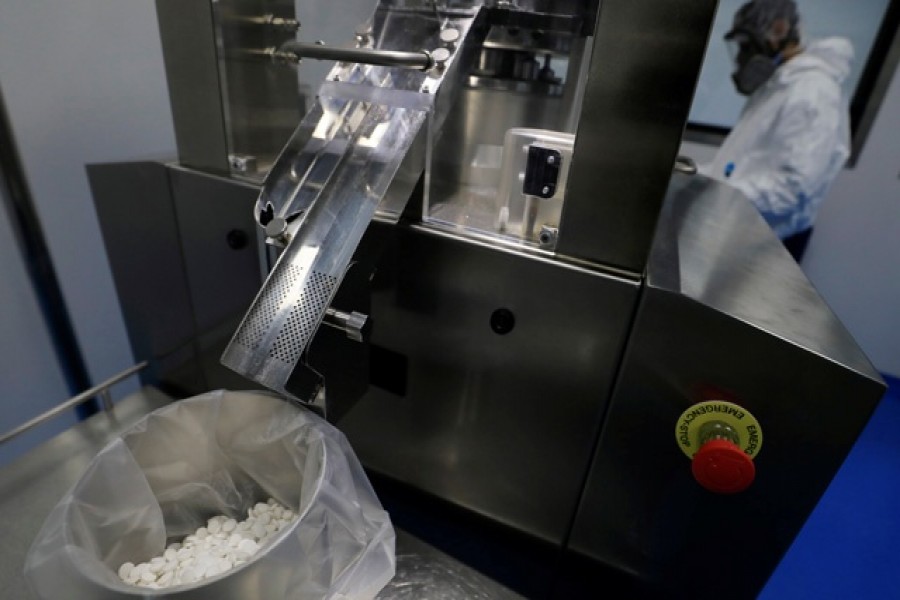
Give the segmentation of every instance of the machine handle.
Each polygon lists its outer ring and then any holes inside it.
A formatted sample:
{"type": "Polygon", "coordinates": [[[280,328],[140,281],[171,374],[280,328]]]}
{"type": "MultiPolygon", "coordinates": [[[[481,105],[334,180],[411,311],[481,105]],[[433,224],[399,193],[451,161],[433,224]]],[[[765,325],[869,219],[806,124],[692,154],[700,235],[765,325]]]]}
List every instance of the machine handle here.
{"type": "Polygon", "coordinates": [[[305,58],[320,60],[332,60],[340,62],[359,63],[379,66],[398,67],[422,70],[429,70],[435,65],[430,53],[426,51],[414,52],[382,50],[363,48],[343,48],[292,41],[283,44],[279,49],[278,55],[290,55],[299,60],[305,58]]]}

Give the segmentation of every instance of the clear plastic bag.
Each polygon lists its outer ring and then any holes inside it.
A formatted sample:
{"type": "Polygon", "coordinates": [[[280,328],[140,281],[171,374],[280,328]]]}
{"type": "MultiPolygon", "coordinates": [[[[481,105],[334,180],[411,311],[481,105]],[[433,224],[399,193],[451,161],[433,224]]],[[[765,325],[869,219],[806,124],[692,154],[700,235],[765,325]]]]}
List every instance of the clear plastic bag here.
{"type": "Polygon", "coordinates": [[[177,402],[153,412],[97,454],[82,477],[49,515],[26,558],[25,575],[34,592],[44,599],[93,600],[145,597],[239,599],[372,599],[395,574],[394,530],[346,439],[339,431],[313,413],[265,393],[220,391],[177,402]],[[245,519],[248,508],[271,497],[300,516],[248,562],[218,576],[193,584],[156,590],[131,586],[118,579],[117,568],[124,562],[139,563],[162,554],[167,542],[179,541],[217,514],[245,519]]]}

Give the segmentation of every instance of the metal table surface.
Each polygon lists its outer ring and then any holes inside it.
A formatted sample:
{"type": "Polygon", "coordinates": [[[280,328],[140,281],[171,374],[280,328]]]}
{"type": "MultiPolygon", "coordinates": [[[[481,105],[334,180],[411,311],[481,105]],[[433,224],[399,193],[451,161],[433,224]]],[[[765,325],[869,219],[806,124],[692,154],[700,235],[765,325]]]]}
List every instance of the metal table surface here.
{"type": "MultiPolygon", "coordinates": [[[[153,387],[146,387],[116,403],[113,415],[100,413],[49,440],[10,464],[0,468],[0,526],[4,539],[0,547],[0,598],[28,600],[35,598],[26,585],[23,569],[26,554],[47,516],[65,493],[79,478],[97,452],[116,436],[148,413],[170,402],[171,398],[153,387]]],[[[377,597],[381,600],[401,599],[462,600],[517,599],[521,597],[471,568],[401,530],[397,530],[397,575],[377,597]]]]}

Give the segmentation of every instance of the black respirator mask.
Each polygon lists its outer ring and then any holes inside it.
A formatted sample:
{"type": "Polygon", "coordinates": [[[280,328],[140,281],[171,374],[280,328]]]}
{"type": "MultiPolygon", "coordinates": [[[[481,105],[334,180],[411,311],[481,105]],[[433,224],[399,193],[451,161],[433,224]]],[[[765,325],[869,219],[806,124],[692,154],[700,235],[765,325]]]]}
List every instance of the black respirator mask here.
{"type": "Polygon", "coordinates": [[[744,32],[736,31],[726,36],[736,68],[732,75],[732,79],[737,90],[741,94],[747,96],[751,95],[769,80],[783,60],[782,52],[769,50],[753,36],[744,32]]]}

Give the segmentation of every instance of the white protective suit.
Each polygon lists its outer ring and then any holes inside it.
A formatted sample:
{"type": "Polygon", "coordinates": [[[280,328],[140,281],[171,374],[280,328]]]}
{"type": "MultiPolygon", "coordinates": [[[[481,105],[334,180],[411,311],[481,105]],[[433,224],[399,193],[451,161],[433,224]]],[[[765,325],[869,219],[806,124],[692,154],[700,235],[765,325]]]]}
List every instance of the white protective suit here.
{"type": "Polygon", "coordinates": [[[781,240],[811,227],[823,198],[849,156],[850,137],[848,104],[842,92],[842,85],[849,73],[854,54],[851,42],[842,38],[829,38],[810,43],[802,52],[780,66],[768,81],[749,98],[739,122],[727,137],[712,163],[705,166],[704,172],[739,189],[751,200],[781,240]]]}

